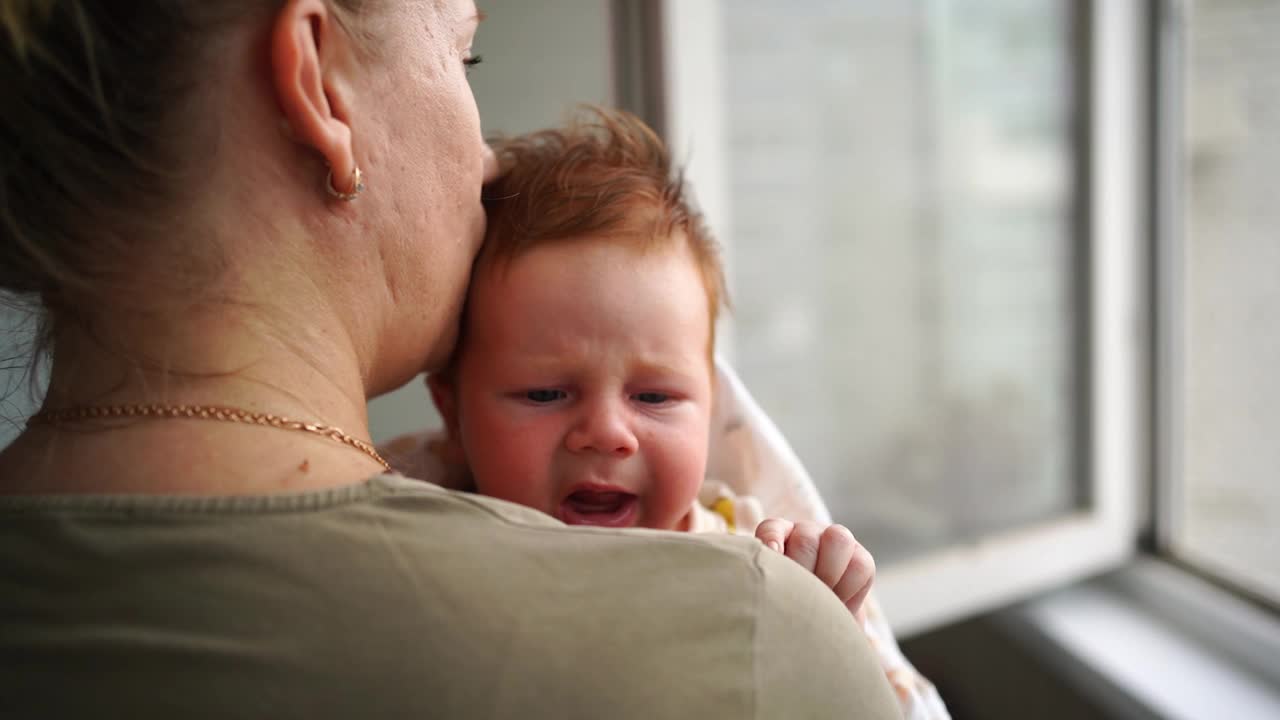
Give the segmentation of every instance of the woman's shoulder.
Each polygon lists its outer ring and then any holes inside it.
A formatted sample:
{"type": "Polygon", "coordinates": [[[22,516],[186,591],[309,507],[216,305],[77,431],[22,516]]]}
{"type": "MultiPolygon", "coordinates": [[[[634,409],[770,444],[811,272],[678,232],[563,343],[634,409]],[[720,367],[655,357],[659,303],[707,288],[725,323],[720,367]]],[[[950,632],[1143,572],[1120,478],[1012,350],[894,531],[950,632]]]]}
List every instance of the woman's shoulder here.
{"type": "Polygon", "coordinates": [[[323,717],[419,713],[461,717],[483,704],[505,718],[535,706],[559,715],[628,717],[626,707],[645,717],[723,716],[764,717],[789,704],[793,716],[821,692],[822,704],[872,706],[883,676],[837,600],[807,573],[748,538],[570,527],[516,504],[442,489],[397,476],[382,476],[335,490],[262,498],[52,498],[0,501],[0,595],[6,617],[0,656],[38,657],[74,641],[88,656],[117,658],[109,675],[83,664],[84,677],[68,678],[76,667],[26,662],[22,684],[44,699],[66,684],[100,691],[108,698],[141,698],[177,709],[274,688],[273,706],[323,717]]]}
{"type": "Polygon", "coordinates": [[[510,595],[555,597],[572,591],[622,607],[645,607],[701,619],[706,607],[741,610],[737,616],[748,619],[772,597],[804,598],[812,579],[779,562],[753,538],[724,535],[568,526],[536,510],[494,498],[444,488],[398,475],[382,474],[354,484],[313,491],[252,496],[66,495],[0,497],[0,581],[38,589],[42,583],[87,584],[107,573],[119,589],[167,576],[202,585],[208,580],[221,583],[210,595],[225,595],[225,588],[254,592],[279,581],[275,574],[305,577],[314,597],[328,596],[335,610],[360,604],[364,588],[378,587],[383,600],[399,606],[413,606],[428,614],[439,610],[430,597],[418,595],[423,587],[446,587],[460,596],[473,596],[489,620],[514,613],[527,619],[536,614],[530,603],[509,604],[510,595]],[[217,563],[217,573],[207,573],[209,563],[217,563]]]}

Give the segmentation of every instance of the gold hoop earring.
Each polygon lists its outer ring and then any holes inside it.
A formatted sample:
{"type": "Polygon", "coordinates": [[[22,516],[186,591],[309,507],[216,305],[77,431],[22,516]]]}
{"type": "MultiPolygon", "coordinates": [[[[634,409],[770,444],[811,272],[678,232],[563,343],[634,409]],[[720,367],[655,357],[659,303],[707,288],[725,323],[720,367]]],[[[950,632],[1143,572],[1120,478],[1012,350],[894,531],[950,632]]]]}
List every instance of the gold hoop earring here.
{"type": "Polygon", "coordinates": [[[333,173],[330,167],[326,179],[326,189],[329,195],[340,200],[347,202],[355,200],[365,188],[362,172],[357,165],[353,170],[352,175],[352,190],[349,192],[342,192],[336,189],[333,184],[333,173]]]}

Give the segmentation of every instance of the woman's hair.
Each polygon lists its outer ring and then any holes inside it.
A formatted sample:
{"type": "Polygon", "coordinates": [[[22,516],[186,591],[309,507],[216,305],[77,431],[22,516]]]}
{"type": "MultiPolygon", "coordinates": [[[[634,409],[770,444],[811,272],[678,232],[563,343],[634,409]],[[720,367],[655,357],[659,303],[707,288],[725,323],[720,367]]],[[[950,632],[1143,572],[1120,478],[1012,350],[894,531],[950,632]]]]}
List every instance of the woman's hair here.
{"type": "Polygon", "coordinates": [[[484,193],[488,222],[485,242],[477,263],[477,273],[500,267],[533,248],[553,243],[595,240],[630,245],[642,250],[669,246],[683,238],[703,278],[712,333],[708,350],[714,350],[714,329],[721,305],[728,305],[723,269],[717,244],[712,237],[664,143],[643,121],[628,112],[589,107],[577,114],[565,128],[540,131],[498,142],[495,148],[502,170],[499,179],[487,186],[484,193]]]}
{"type": "MultiPolygon", "coordinates": [[[[202,127],[192,101],[206,69],[218,65],[215,40],[218,32],[250,16],[268,17],[281,3],[271,0],[0,0],[0,297],[45,306],[57,321],[124,291],[146,243],[157,242],[159,219],[178,203],[186,182],[198,175],[194,140],[202,127]]],[[[217,249],[175,242],[164,250],[178,253],[164,269],[168,280],[213,271],[218,264],[217,249]]],[[[367,0],[333,0],[339,6],[336,16],[351,15],[367,0]]]]}

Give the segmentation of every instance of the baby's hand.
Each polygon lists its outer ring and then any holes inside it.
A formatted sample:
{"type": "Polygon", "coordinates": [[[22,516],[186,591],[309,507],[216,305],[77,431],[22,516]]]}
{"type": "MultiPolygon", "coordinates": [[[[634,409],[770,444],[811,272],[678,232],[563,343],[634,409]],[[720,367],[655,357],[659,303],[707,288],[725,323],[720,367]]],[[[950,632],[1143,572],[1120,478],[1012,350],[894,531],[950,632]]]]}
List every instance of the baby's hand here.
{"type": "Polygon", "coordinates": [[[862,626],[865,622],[865,612],[862,606],[871,588],[875,573],[874,559],[846,527],[836,524],[825,526],[811,522],[793,523],[785,519],[771,518],[760,523],[755,532],[756,537],[769,547],[784,554],[814,574],[833,590],[862,626]]]}

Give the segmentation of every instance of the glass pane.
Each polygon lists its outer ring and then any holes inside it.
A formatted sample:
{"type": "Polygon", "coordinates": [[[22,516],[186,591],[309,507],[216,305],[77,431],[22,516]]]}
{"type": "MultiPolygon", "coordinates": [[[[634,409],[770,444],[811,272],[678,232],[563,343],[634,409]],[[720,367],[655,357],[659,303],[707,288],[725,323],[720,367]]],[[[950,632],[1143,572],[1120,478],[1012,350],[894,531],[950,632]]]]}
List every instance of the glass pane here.
{"type": "Polygon", "coordinates": [[[43,396],[45,363],[33,367],[41,381],[32,384],[30,379],[33,368],[30,358],[35,336],[36,318],[29,313],[15,309],[12,298],[0,294],[0,450],[8,445],[22,430],[28,417],[35,411],[38,399],[43,396]]]}
{"type": "Polygon", "coordinates": [[[782,3],[769,0],[734,0],[724,10],[732,225],[728,240],[734,309],[731,317],[736,366],[813,473],[836,518],[850,525],[882,563],[1064,513],[1082,503],[1076,432],[1080,345],[1076,335],[1078,274],[1075,55],[1073,3],[1050,0],[915,1],[877,0],[782,3]]]}
{"type": "Polygon", "coordinates": [[[1176,549],[1280,601],[1280,374],[1280,208],[1275,191],[1280,182],[1280,52],[1280,3],[1215,0],[1191,4],[1188,20],[1185,102],[1185,281],[1183,471],[1176,549]]]}

